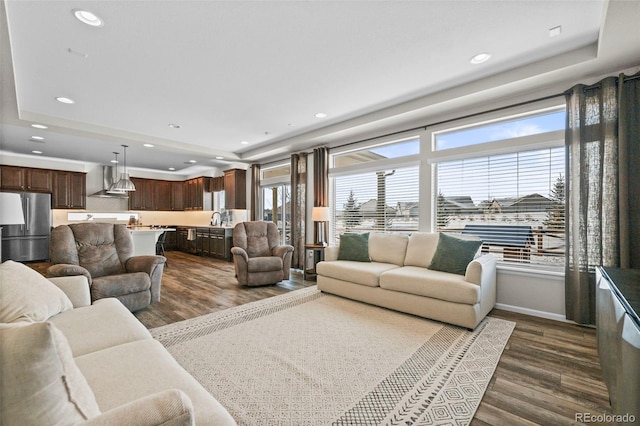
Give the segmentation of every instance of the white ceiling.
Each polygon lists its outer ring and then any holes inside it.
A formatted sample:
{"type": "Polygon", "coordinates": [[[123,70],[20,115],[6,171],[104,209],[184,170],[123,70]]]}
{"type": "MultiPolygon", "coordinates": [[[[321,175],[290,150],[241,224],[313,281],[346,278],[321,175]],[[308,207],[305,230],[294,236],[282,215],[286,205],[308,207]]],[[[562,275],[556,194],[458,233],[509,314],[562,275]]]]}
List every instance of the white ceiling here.
{"type": "Polygon", "coordinates": [[[553,83],[574,81],[640,65],[640,1],[565,1],[524,0],[520,1],[158,1],[45,1],[5,0],[1,32],[2,117],[0,121],[3,152],[29,155],[37,148],[44,156],[107,164],[122,144],[128,144],[127,163],[132,167],[162,170],[172,166],[183,172],[192,166],[187,161],[196,160],[199,166],[224,168],[231,163],[253,161],[408,122],[419,117],[519,93],[536,93],[553,83]],[[103,27],[92,28],[73,18],[72,9],[87,9],[104,19],[103,27]],[[492,58],[482,65],[471,65],[469,59],[479,52],[491,52],[492,58]],[[75,99],[75,105],[64,105],[54,100],[58,95],[75,99]],[[549,28],[562,26],[562,34],[549,38],[549,28]],[[33,123],[47,124],[50,128],[41,132],[29,126],[33,123]],[[30,141],[32,136],[44,136],[44,142],[30,141]],[[317,112],[327,113],[327,118],[315,118],[317,112]],[[153,143],[156,148],[143,148],[142,143],[153,143]],[[180,129],[169,128],[170,122],[181,125],[180,129]]]}

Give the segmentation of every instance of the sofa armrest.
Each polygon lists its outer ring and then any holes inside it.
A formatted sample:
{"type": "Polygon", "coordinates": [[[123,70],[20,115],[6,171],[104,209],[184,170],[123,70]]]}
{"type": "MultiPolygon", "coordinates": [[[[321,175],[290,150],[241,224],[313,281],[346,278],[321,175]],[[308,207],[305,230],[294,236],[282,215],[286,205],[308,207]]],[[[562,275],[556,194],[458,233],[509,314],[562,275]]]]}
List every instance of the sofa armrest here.
{"type": "Polygon", "coordinates": [[[338,260],[339,246],[329,246],[325,248],[324,253],[324,260],[327,261],[333,261],[338,260]]]}
{"type": "Polygon", "coordinates": [[[105,412],[82,423],[87,426],[106,426],[122,424],[130,424],[138,426],[154,426],[158,425],[169,426],[188,426],[195,425],[194,412],[192,402],[184,392],[176,389],[171,389],[147,396],[117,407],[105,412]]]}
{"type": "Polygon", "coordinates": [[[62,277],[53,277],[48,279],[65,293],[72,303],[73,307],[77,308],[91,305],[90,286],[85,276],[66,276],[62,277]]]}
{"type": "Polygon", "coordinates": [[[86,277],[87,280],[90,286],[92,282],[91,275],[87,269],[83,267],[78,265],[68,264],[54,264],[47,269],[46,274],[47,278],[59,277],[72,276],[76,276],[80,275],[86,277]]]}
{"type": "Polygon", "coordinates": [[[489,253],[481,256],[469,263],[466,270],[465,281],[478,285],[483,287],[492,283],[495,287],[496,275],[496,257],[489,253]]]}

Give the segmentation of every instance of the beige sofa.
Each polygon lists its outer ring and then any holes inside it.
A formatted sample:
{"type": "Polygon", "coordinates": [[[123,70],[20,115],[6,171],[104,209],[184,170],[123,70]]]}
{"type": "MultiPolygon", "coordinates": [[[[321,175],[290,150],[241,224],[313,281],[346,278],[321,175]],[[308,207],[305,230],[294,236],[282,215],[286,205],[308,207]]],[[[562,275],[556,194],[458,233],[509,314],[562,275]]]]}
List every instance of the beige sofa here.
{"type": "Polygon", "coordinates": [[[496,304],[496,261],[493,255],[487,254],[476,258],[467,266],[465,276],[428,269],[438,244],[439,234],[418,232],[410,235],[391,233],[371,233],[368,242],[370,262],[361,262],[346,260],[338,260],[339,247],[328,247],[325,251],[325,260],[317,265],[317,286],[321,291],[399,311],[464,327],[474,329],[496,304]]]}
{"type": "Polygon", "coordinates": [[[91,304],[89,287],[85,276],[53,278],[48,280],[24,265],[9,261],[0,265],[0,346],[2,351],[0,375],[1,379],[0,424],[87,424],[106,425],[125,424],[148,425],[235,425],[235,421],[221,404],[175,361],[169,353],[130,312],[121,302],[114,298],[100,299],[91,304]]]}

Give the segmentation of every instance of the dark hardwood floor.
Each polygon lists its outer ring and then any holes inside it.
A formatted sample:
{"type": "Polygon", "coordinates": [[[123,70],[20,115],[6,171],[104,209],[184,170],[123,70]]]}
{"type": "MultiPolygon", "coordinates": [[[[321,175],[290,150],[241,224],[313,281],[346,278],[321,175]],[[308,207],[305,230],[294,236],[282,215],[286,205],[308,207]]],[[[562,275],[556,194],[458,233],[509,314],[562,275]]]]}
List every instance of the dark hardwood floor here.
{"type": "MultiPolygon", "coordinates": [[[[595,329],[494,309],[489,316],[515,321],[516,325],[471,425],[563,425],[576,424],[576,413],[586,413],[595,416],[611,413],[607,390],[604,384],[597,354],[595,329]]],[[[163,275],[161,301],[134,314],[146,327],[152,328],[292,291],[315,284],[311,281],[304,281],[301,274],[293,272],[290,280],[274,286],[249,288],[237,286],[232,263],[170,250],[167,254],[169,264],[163,275]]],[[[35,268],[42,271],[45,265],[36,263],[35,268]]]]}

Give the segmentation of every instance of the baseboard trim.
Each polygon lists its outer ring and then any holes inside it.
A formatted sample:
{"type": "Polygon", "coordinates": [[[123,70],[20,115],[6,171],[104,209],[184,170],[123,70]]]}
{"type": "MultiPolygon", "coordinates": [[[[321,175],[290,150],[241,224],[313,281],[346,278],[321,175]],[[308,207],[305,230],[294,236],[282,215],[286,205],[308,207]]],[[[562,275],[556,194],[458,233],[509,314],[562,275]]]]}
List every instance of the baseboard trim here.
{"type": "Polygon", "coordinates": [[[575,323],[566,319],[564,315],[542,311],[510,305],[496,303],[495,308],[507,311],[548,319],[566,323],[575,323]]]}

